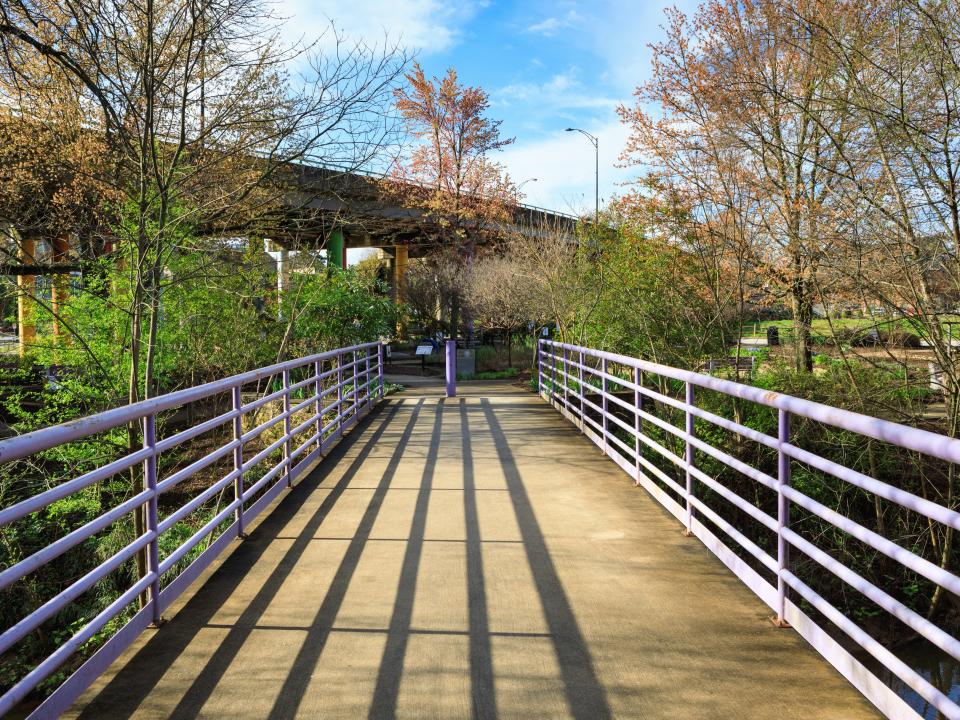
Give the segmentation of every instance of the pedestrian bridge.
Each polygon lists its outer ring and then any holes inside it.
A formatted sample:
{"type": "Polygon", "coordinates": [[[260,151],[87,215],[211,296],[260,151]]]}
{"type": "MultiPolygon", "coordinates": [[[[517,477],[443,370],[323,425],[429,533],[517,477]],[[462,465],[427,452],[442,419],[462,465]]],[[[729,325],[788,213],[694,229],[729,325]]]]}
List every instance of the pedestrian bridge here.
{"type": "Polygon", "coordinates": [[[772,626],[767,609],[696,540],[684,537],[675,521],[537,396],[500,385],[475,387],[451,400],[434,393],[404,394],[388,399],[315,470],[303,478],[197,588],[158,631],[146,633],[75,707],[76,717],[371,718],[605,718],[803,717],[802,708],[818,708],[824,718],[874,718],[869,704],[797,636],[772,626]]]}
{"type": "MultiPolygon", "coordinates": [[[[236,424],[234,443],[226,445],[236,469],[221,482],[239,497],[220,514],[234,522],[173,582],[162,577],[175,566],[158,554],[148,553],[148,574],[121,600],[128,604],[142,591],[149,597],[142,610],[33,714],[79,718],[666,718],[834,718],[917,717],[909,706],[877,683],[874,675],[814,625],[788,599],[749,587],[735,557],[718,550],[694,511],[679,515],[623,473],[623,452],[598,437],[612,437],[608,401],[622,402],[602,377],[600,414],[591,417],[587,382],[565,383],[591,366],[558,345],[544,348],[540,377],[545,399],[510,384],[462,384],[452,398],[440,386],[416,388],[381,399],[380,355],[366,347],[311,360],[306,381],[282,367],[284,412],[285,431],[272,449],[284,453],[279,472],[243,486],[249,465],[241,445],[251,440],[241,420],[248,409],[238,389],[254,378],[229,379],[234,405],[219,421],[236,424]],[[770,622],[771,608],[796,625],[796,631],[770,622]],[[323,397],[335,399],[336,416],[325,424],[323,397]],[[579,407],[585,422],[564,421],[579,407]],[[297,412],[317,410],[296,427],[297,412]],[[316,389],[300,403],[296,389],[316,389]],[[302,446],[289,440],[305,432],[302,446]]],[[[154,421],[163,403],[140,410],[145,422],[147,501],[170,486],[149,462],[173,443],[155,438],[154,421]]],[[[171,524],[148,502],[146,546],[171,524]]],[[[61,442],[112,424],[119,416],[63,431],[61,442]]],[[[40,446],[25,435],[22,448],[0,444],[0,459],[20,456],[40,446]]],[[[615,377],[605,358],[596,372],[615,377]]]]}

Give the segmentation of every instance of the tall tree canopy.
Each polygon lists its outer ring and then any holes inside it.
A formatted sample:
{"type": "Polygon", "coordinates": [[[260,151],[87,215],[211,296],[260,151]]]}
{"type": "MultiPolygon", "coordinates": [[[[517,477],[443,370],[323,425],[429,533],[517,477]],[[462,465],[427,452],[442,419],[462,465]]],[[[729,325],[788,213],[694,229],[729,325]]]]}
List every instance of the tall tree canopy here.
{"type": "MultiPolygon", "coordinates": [[[[463,85],[452,67],[442,78],[428,78],[419,64],[415,63],[411,72],[406,75],[407,84],[395,91],[396,106],[414,143],[413,148],[395,163],[385,185],[386,190],[406,205],[418,208],[424,213],[424,230],[432,233],[439,252],[450,254],[467,264],[474,255],[478,238],[482,235],[488,239],[501,233],[518,199],[517,190],[503,167],[490,159],[489,155],[514,142],[500,136],[501,121],[488,118],[489,96],[482,88],[463,85]]],[[[458,332],[461,297],[460,291],[451,294],[450,321],[453,333],[458,332]]]]}
{"type": "Polygon", "coordinates": [[[785,295],[793,310],[796,334],[796,366],[808,370],[812,368],[810,335],[817,268],[833,243],[840,221],[836,209],[838,146],[842,146],[851,131],[849,104],[828,102],[823,91],[837,81],[837,64],[824,49],[824,37],[804,19],[813,10],[841,15],[844,3],[839,1],[707,0],[691,19],[675,9],[668,14],[667,40],[654,46],[652,79],[638,87],[636,106],[620,108],[621,117],[632,129],[625,159],[651,168],[661,189],[678,196],[690,212],[690,220],[716,234],[753,243],[758,266],[766,272],[768,287],[785,295]],[[650,113],[649,103],[657,103],[663,114],[650,113]]]}

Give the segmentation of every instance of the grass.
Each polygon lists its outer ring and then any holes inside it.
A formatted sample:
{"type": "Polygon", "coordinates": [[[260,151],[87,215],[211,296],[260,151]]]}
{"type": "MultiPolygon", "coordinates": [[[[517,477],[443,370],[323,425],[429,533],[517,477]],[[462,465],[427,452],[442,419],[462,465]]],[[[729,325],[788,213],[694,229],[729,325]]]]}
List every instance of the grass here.
{"type": "MultiPolygon", "coordinates": [[[[834,329],[855,329],[871,327],[876,322],[870,318],[838,318],[830,321],[818,318],[813,320],[812,327],[813,334],[831,334],[831,322],[834,329]]],[[[744,337],[765,337],[767,328],[776,327],[782,330],[792,329],[795,321],[788,319],[786,320],[774,320],[750,323],[744,323],[744,337]]]]}
{"type": "MultiPolygon", "coordinates": [[[[908,332],[912,332],[912,328],[906,319],[895,319],[879,316],[875,317],[836,318],[829,320],[821,318],[813,319],[811,332],[815,335],[830,336],[835,330],[860,329],[865,329],[877,326],[881,329],[898,329],[908,332]]],[[[792,330],[794,323],[792,319],[744,323],[743,337],[747,338],[766,337],[767,327],[776,327],[782,330],[792,330]]],[[[960,316],[950,315],[943,315],[943,321],[960,321],[960,316]]],[[[948,328],[944,323],[944,332],[948,328]]]]}
{"type": "Polygon", "coordinates": [[[482,372],[471,375],[463,375],[458,373],[457,378],[458,381],[487,380],[494,380],[511,379],[517,376],[519,372],[516,368],[508,368],[503,370],[482,372]]]}
{"type": "Polygon", "coordinates": [[[384,383],[384,396],[387,396],[396,393],[402,392],[406,390],[406,386],[401,384],[391,383],[384,383]]]}

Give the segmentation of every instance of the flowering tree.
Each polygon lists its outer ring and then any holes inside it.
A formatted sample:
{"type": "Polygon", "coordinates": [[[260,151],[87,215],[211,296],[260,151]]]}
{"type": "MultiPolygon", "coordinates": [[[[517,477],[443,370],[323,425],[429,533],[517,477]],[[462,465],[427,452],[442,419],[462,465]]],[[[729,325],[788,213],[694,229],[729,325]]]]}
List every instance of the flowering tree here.
{"type": "MultiPolygon", "coordinates": [[[[666,42],[654,45],[654,76],[636,90],[637,105],[619,110],[632,133],[624,156],[652,171],[660,185],[691,209],[690,220],[711,232],[698,231],[695,237],[732,237],[735,246],[752,245],[750,253],[735,249],[740,258],[755,252],[756,268],[764,273],[766,289],[783,296],[793,307],[797,369],[812,370],[811,329],[819,266],[850,219],[836,204],[840,151],[851,136],[850,104],[826,100],[828,89],[839,81],[838,63],[825,52],[824,37],[800,16],[819,4],[809,0],[786,3],[769,0],[707,0],[691,19],[675,9],[669,13],[666,42]],[[652,102],[661,105],[662,115],[651,114],[647,109],[652,102]]],[[[822,5],[840,17],[843,4],[833,0],[822,5]]]]}
{"type": "Polygon", "coordinates": [[[466,300],[473,315],[485,326],[504,331],[506,335],[508,365],[512,367],[512,340],[514,331],[536,318],[538,309],[535,286],[523,277],[528,270],[517,258],[503,255],[490,255],[479,260],[471,269],[466,282],[466,300]]]}
{"type": "MultiPolygon", "coordinates": [[[[517,190],[502,166],[490,160],[489,155],[514,141],[500,137],[500,121],[488,119],[489,96],[482,88],[462,85],[452,67],[442,78],[428,78],[420,65],[415,63],[412,71],[406,75],[407,86],[395,90],[396,105],[405,122],[408,133],[415,142],[410,152],[395,163],[385,184],[385,191],[406,206],[419,209],[422,214],[422,230],[436,247],[463,259],[465,266],[471,262],[480,238],[489,239],[502,235],[518,199],[517,190]]],[[[452,332],[457,333],[462,297],[459,291],[450,296],[450,324],[452,332]]]]}

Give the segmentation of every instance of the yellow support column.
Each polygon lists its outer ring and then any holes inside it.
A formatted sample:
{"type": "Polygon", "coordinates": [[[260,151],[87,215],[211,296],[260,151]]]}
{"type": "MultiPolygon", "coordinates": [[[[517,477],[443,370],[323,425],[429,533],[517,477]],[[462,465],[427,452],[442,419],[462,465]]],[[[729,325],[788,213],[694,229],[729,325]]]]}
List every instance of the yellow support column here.
{"type": "Polygon", "coordinates": [[[405,300],[404,283],[405,276],[408,264],[408,249],[406,245],[396,245],[394,249],[393,285],[394,285],[396,303],[399,304],[405,300]]]}
{"type": "MultiPolygon", "coordinates": [[[[397,306],[401,305],[405,299],[404,283],[408,264],[408,247],[405,245],[394,246],[393,277],[394,301],[397,306]]],[[[404,323],[402,317],[398,317],[396,332],[398,337],[402,337],[405,333],[404,323]]]]}
{"type": "MultiPolygon", "coordinates": [[[[36,337],[36,306],[35,302],[36,288],[36,275],[17,275],[18,299],[18,330],[19,352],[21,357],[25,355],[28,346],[34,344],[36,337]]],[[[18,241],[20,262],[24,264],[35,264],[36,241],[32,238],[22,238],[18,241]]]]}
{"type": "MultiPolygon", "coordinates": [[[[69,290],[69,274],[58,274],[53,277],[51,299],[51,307],[53,315],[53,334],[58,340],[63,333],[62,324],[60,320],[60,314],[65,311],[69,290]]],[[[64,264],[68,261],[69,247],[68,238],[62,237],[53,240],[53,264],[64,264]]]]}

